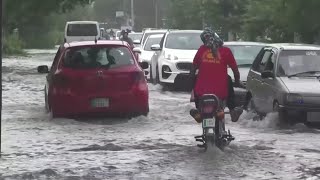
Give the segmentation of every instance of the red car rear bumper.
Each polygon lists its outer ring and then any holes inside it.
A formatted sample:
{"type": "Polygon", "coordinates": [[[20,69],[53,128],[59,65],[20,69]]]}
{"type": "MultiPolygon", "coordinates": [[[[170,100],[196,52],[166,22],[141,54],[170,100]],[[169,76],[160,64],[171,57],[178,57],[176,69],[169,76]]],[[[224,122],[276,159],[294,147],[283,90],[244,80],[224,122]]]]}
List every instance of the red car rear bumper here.
{"type": "Polygon", "coordinates": [[[141,91],[133,90],[128,92],[106,93],[104,94],[78,95],[70,93],[63,93],[53,92],[51,97],[50,104],[51,109],[53,112],[54,116],[65,117],[71,116],[86,115],[98,115],[102,114],[109,115],[116,115],[139,114],[147,114],[149,110],[149,102],[148,91],[141,91]],[[96,98],[104,98],[108,99],[109,103],[108,107],[101,107],[97,108],[92,106],[91,101],[96,98]]]}

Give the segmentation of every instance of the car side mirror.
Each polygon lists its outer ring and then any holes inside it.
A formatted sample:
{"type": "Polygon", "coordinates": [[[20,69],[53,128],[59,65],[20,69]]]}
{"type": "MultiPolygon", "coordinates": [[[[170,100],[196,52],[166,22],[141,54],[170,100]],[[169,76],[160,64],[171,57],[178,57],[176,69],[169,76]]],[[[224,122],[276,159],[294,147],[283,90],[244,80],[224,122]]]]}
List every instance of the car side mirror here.
{"type": "Polygon", "coordinates": [[[140,40],[135,40],[134,39],[133,44],[139,45],[137,44],[140,44],[140,40]]]}
{"type": "Polygon", "coordinates": [[[155,44],[151,46],[151,50],[156,51],[160,51],[161,50],[161,46],[159,44],[155,44]]]}
{"type": "Polygon", "coordinates": [[[135,47],[134,49],[133,47],[133,51],[136,55],[136,53],[141,54],[141,49],[139,47],[135,47]]]}
{"type": "Polygon", "coordinates": [[[49,69],[48,66],[44,65],[40,66],[39,65],[37,69],[38,73],[44,74],[49,73],[49,69]]]}
{"type": "Polygon", "coordinates": [[[264,79],[271,78],[273,78],[273,72],[271,71],[265,71],[261,73],[261,77],[264,79]]]}
{"type": "Polygon", "coordinates": [[[149,67],[149,63],[147,62],[141,62],[139,63],[142,69],[148,69],[149,67]]]}

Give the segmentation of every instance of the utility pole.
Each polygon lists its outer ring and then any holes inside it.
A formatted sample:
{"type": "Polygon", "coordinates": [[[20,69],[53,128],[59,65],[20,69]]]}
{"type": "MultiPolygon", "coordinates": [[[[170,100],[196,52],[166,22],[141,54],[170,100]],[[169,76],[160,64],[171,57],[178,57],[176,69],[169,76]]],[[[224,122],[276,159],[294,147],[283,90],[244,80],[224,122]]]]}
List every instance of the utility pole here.
{"type": "Polygon", "coordinates": [[[201,3],[201,9],[200,7],[201,11],[200,14],[201,12],[202,22],[202,28],[204,29],[206,25],[205,18],[206,12],[205,11],[205,7],[204,9],[205,5],[204,6],[205,2],[206,1],[202,0],[201,3]]]}
{"type": "Polygon", "coordinates": [[[1,11],[0,16],[0,44],[1,48],[0,53],[0,69],[1,67],[0,72],[0,101],[1,99],[0,106],[0,159],[1,157],[2,151],[1,147],[2,143],[1,138],[2,140],[2,130],[1,132],[2,126],[2,52],[3,48],[2,43],[2,21],[3,9],[4,9],[2,5],[2,0],[0,0],[0,7],[1,11]]]}
{"type": "Polygon", "coordinates": [[[123,22],[122,20],[121,25],[122,26],[126,25],[126,0],[123,0],[122,3],[122,7],[124,15],[122,18],[123,22]]]}
{"type": "Polygon", "coordinates": [[[134,0],[131,0],[131,24],[133,30],[134,28],[135,22],[134,9],[134,0]]]}
{"type": "Polygon", "coordinates": [[[155,12],[155,28],[158,28],[158,1],[156,0],[154,0],[155,12]]]}

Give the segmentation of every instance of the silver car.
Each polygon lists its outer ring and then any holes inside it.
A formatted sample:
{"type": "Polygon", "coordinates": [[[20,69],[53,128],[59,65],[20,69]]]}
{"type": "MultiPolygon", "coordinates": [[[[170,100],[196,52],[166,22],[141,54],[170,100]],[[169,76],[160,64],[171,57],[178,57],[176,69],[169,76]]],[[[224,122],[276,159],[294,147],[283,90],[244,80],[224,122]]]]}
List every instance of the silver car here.
{"type": "Polygon", "coordinates": [[[249,73],[247,80],[247,89],[252,97],[251,102],[252,107],[258,112],[263,114],[271,112],[278,112],[280,119],[291,122],[296,120],[310,123],[313,122],[320,121],[320,46],[313,45],[293,44],[271,44],[262,49],[256,58],[249,73]]]}
{"type": "MultiPolygon", "coordinates": [[[[262,48],[266,46],[268,44],[257,42],[230,41],[228,42],[224,42],[224,46],[229,47],[232,52],[234,56],[237,63],[240,74],[240,79],[243,83],[245,85],[246,83],[248,74],[251,67],[256,57],[262,48]]],[[[247,91],[246,89],[239,88],[235,88],[235,100],[236,106],[241,106],[245,104],[247,91]]],[[[228,70],[228,74],[232,77],[230,78],[234,78],[233,72],[229,67],[228,70]]]]}

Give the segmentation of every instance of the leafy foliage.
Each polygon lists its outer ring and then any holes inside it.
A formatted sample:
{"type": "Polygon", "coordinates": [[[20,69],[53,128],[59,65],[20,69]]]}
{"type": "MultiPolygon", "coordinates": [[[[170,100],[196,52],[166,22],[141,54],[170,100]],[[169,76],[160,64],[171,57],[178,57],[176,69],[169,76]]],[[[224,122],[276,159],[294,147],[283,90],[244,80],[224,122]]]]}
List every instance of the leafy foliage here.
{"type": "Polygon", "coordinates": [[[221,27],[224,33],[235,33],[243,39],[252,40],[257,40],[258,37],[261,40],[269,40],[273,42],[294,42],[294,34],[298,34],[303,42],[308,43],[314,43],[317,38],[319,38],[320,21],[317,20],[320,15],[319,9],[320,5],[320,0],[309,0],[307,1],[297,0],[217,0],[171,0],[170,13],[171,21],[174,27],[185,28],[195,27],[200,28],[202,27],[202,19],[207,24],[216,27],[221,27]]]}
{"type": "Polygon", "coordinates": [[[25,45],[16,35],[13,34],[6,37],[5,38],[3,43],[4,43],[3,49],[4,53],[5,56],[10,55],[23,55],[26,53],[23,50],[23,49],[25,45]]]}
{"type": "MultiPolygon", "coordinates": [[[[54,46],[55,38],[53,38],[54,34],[58,34],[53,30],[56,26],[57,20],[51,15],[54,13],[62,13],[69,12],[79,5],[83,5],[88,4],[91,0],[52,0],[48,1],[40,0],[28,0],[24,1],[18,0],[4,0],[4,11],[3,26],[5,34],[9,34],[7,36],[11,34],[13,29],[18,28],[19,30],[19,41],[23,41],[26,43],[26,47],[48,48],[54,46]]],[[[7,39],[13,40],[11,37],[7,39]]]]}

